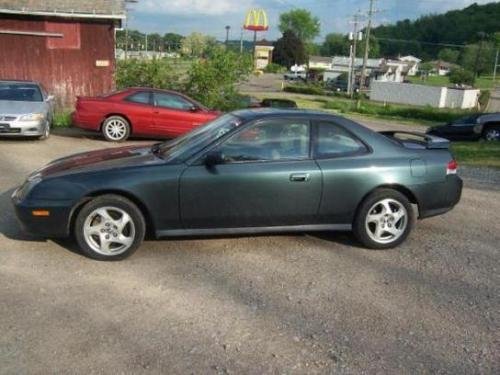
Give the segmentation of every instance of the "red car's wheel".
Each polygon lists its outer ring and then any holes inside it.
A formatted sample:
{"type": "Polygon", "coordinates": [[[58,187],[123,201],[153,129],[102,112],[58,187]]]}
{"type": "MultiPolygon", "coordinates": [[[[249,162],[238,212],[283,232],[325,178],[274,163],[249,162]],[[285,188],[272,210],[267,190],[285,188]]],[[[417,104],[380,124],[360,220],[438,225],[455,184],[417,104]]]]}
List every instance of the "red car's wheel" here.
{"type": "Polygon", "coordinates": [[[121,116],[109,116],[104,122],[102,126],[102,132],[104,136],[107,141],[116,142],[120,142],[124,141],[129,137],[130,133],[130,124],[126,119],[121,116]]]}

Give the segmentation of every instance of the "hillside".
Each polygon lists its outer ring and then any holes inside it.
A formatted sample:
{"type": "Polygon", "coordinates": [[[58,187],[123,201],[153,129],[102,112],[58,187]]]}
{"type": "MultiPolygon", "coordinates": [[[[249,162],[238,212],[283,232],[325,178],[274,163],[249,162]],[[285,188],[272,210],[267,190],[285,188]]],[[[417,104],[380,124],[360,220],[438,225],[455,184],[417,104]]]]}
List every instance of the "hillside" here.
{"type": "Polygon", "coordinates": [[[461,10],[455,10],[439,15],[429,15],[421,17],[415,21],[403,20],[391,25],[384,25],[373,29],[373,33],[378,39],[382,55],[389,56],[412,54],[426,58],[436,58],[438,51],[444,47],[426,44],[427,43],[464,44],[476,43],[480,37],[478,33],[483,32],[491,36],[496,32],[500,32],[500,2],[493,2],[483,5],[474,4],[461,10]],[[425,43],[411,42],[401,42],[385,39],[397,39],[423,42],[425,43]]]}

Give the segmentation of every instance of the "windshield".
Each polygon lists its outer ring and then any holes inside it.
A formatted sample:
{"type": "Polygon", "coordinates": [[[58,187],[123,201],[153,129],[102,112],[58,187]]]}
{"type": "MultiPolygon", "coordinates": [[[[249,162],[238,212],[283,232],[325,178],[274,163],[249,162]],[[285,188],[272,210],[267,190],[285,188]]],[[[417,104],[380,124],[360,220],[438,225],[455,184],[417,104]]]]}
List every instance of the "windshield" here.
{"type": "Polygon", "coordinates": [[[13,101],[38,102],[42,102],[43,98],[40,89],[36,84],[22,83],[0,83],[0,100],[13,101]]]}
{"type": "Polygon", "coordinates": [[[170,160],[176,158],[182,161],[187,159],[237,127],[241,124],[241,120],[237,117],[230,114],[226,114],[217,118],[203,126],[199,127],[192,131],[182,136],[170,141],[161,144],[159,148],[165,158],[170,160]]]}

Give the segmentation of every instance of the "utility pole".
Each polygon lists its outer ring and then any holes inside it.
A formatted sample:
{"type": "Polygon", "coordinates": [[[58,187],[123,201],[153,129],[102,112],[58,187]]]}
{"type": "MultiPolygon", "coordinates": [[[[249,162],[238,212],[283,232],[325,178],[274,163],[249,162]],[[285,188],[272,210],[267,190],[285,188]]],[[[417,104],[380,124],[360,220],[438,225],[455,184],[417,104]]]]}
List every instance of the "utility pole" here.
{"type": "Polygon", "coordinates": [[[227,48],[229,41],[229,34],[231,26],[227,25],[226,27],[225,25],[226,33],[226,41],[225,39],[226,48],[227,48]]]}
{"type": "Polygon", "coordinates": [[[125,0],[124,3],[126,16],[125,23],[125,50],[124,59],[126,60],[128,56],[128,13],[133,10],[129,8],[128,9],[127,4],[133,4],[138,2],[138,0],[125,0]]]}
{"type": "Polygon", "coordinates": [[[475,61],[474,70],[474,76],[477,80],[478,75],[480,56],[483,48],[484,40],[486,36],[486,33],[484,32],[479,32],[478,35],[480,38],[479,47],[478,47],[475,61]]]}
{"type": "Polygon", "coordinates": [[[495,62],[494,70],[493,75],[493,85],[495,86],[496,81],[497,69],[499,65],[499,55],[500,49],[498,48],[497,47],[495,62]]]}
{"type": "Polygon", "coordinates": [[[244,30],[245,29],[241,28],[240,41],[240,54],[244,53],[243,52],[243,34],[244,30]]]}
{"type": "Polygon", "coordinates": [[[348,92],[352,98],[354,94],[354,89],[356,78],[356,66],[355,61],[356,63],[357,42],[359,37],[358,34],[358,29],[360,13],[358,11],[353,17],[353,21],[350,22],[353,24],[353,31],[352,35],[353,36],[349,35],[349,39],[351,40],[351,54],[350,58],[351,58],[349,73],[348,92]]]}
{"type": "Polygon", "coordinates": [[[360,84],[360,88],[367,86],[365,80],[366,82],[366,77],[367,63],[369,54],[370,42],[370,38],[372,23],[372,19],[375,12],[374,6],[375,0],[370,0],[370,4],[368,14],[368,21],[366,29],[365,42],[365,48],[363,60],[363,65],[361,73],[360,84]]]}

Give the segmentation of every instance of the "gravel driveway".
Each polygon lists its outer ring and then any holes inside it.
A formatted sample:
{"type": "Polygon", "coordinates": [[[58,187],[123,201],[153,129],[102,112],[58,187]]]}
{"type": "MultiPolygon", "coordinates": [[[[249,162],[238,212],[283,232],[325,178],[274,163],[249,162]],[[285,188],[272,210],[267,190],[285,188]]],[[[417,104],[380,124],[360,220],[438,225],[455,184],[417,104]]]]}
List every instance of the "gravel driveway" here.
{"type": "Polygon", "coordinates": [[[111,146],[99,140],[55,135],[47,142],[0,140],[0,374],[44,373],[160,373],[177,374],[352,373],[408,374],[412,373],[485,374],[500,373],[500,191],[487,180],[495,181],[496,171],[476,175],[466,179],[462,202],[449,214],[419,222],[410,239],[397,250],[371,251],[360,248],[350,235],[340,233],[170,240],[145,243],[133,257],[123,262],[105,263],[89,260],[78,254],[72,242],[36,239],[21,232],[14,218],[9,199],[13,187],[21,183],[28,172],[55,158],[71,153],[111,146]]]}

